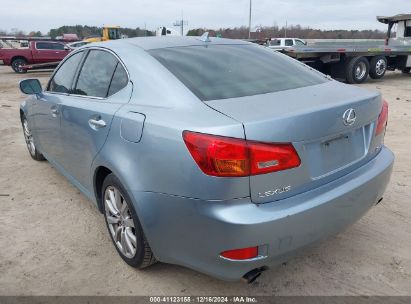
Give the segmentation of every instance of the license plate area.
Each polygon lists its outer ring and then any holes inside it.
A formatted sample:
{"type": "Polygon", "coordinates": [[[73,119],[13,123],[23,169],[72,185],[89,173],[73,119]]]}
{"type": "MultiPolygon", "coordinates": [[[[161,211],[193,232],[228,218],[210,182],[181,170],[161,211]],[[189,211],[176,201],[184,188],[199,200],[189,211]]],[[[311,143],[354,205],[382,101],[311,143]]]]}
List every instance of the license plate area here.
{"type": "Polygon", "coordinates": [[[305,145],[305,151],[307,154],[309,161],[309,168],[310,174],[313,179],[317,179],[341,170],[365,157],[368,149],[368,145],[365,134],[365,127],[363,127],[343,134],[339,134],[333,137],[310,143],[305,145]]]}

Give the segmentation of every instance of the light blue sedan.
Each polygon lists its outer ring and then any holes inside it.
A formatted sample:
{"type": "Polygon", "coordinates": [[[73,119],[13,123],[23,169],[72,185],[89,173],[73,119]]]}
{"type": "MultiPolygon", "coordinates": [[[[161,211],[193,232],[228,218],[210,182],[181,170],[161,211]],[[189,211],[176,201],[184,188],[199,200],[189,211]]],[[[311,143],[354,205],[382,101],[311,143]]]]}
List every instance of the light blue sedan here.
{"type": "Polygon", "coordinates": [[[20,114],[28,149],[34,160],[46,159],[88,197],[105,216],[108,230],[116,249],[124,261],[134,267],[143,268],[157,261],[182,265],[227,280],[244,279],[249,282],[255,280],[266,267],[286,261],[300,248],[339,232],[357,220],[381,200],[391,174],[394,156],[383,144],[388,115],[388,106],[379,93],[340,83],[286,56],[263,47],[240,41],[205,37],[163,37],[127,39],[88,45],[69,54],[55,71],[45,89],[34,78],[20,82],[21,91],[32,96],[21,104],[20,114]]]}

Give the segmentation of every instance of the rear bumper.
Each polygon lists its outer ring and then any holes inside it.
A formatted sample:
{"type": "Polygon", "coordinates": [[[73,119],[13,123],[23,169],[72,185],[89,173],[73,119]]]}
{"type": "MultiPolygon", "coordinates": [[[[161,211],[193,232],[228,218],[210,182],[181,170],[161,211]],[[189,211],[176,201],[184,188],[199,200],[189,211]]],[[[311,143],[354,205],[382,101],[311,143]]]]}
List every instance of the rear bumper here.
{"type": "Polygon", "coordinates": [[[393,153],[384,146],[380,153],[367,164],[343,177],[313,190],[280,201],[258,205],[252,203],[249,198],[226,201],[206,201],[154,193],[135,192],[136,209],[139,215],[147,238],[155,255],[160,261],[182,265],[227,280],[239,279],[247,272],[257,267],[274,265],[285,261],[298,249],[329,236],[337,233],[360,218],[382,197],[390,178],[394,159],[393,153]],[[249,261],[230,261],[220,257],[219,253],[226,250],[249,247],[259,245],[259,254],[264,257],[249,261]]]}

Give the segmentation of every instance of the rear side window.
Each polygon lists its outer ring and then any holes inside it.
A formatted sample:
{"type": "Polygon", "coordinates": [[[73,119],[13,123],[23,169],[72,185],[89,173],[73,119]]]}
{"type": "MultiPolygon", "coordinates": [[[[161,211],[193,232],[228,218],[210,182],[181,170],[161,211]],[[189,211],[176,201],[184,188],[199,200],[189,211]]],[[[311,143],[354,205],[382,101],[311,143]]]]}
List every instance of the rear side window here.
{"type": "Polygon", "coordinates": [[[110,84],[119,61],[111,54],[105,51],[99,50],[91,50],[86,59],[80,72],[74,94],[96,97],[107,97],[108,95],[110,84]]]}
{"type": "Polygon", "coordinates": [[[270,46],[277,46],[281,45],[281,40],[280,40],[274,39],[276,40],[271,40],[270,42],[270,46]]]}
{"type": "Polygon", "coordinates": [[[40,42],[36,43],[36,48],[40,50],[50,50],[54,49],[54,45],[56,44],[51,43],[47,43],[40,42]]]}
{"type": "Polygon", "coordinates": [[[210,45],[206,46],[196,46],[155,49],[148,52],[159,61],[199,98],[205,101],[248,96],[298,88],[323,83],[328,80],[318,72],[314,72],[293,59],[266,48],[253,45],[210,45]]]}
{"type": "Polygon", "coordinates": [[[69,93],[73,80],[75,74],[84,52],[78,52],[67,59],[61,66],[57,71],[52,79],[49,84],[48,91],[52,92],[65,93],[69,93]]]}
{"type": "Polygon", "coordinates": [[[108,96],[110,96],[116,93],[126,86],[128,82],[128,78],[127,74],[125,70],[120,62],[118,62],[112,79],[111,82],[108,94],[108,96]]]}

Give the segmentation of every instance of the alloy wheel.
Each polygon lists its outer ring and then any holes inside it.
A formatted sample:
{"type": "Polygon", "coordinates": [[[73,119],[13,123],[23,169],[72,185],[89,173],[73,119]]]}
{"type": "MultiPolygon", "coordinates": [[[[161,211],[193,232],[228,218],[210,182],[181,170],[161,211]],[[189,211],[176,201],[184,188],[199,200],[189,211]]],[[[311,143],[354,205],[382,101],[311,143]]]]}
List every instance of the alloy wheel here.
{"type": "Polygon", "coordinates": [[[361,79],[364,77],[367,71],[367,68],[365,63],[364,62],[360,62],[357,66],[355,70],[355,75],[356,79],[360,80],[361,79]]]}
{"type": "Polygon", "coordinates": [[[24,135],[27,147],[31,155],[34,156],[36,152],[36,148],[34,142],[34,141],[30,128],[29,128],[27,119],[24,119],[23,122],[23,127],[24,135]]]}
{"type": "Polygon", "coordinates": [[[110,233],[119,251],[125,256],[130,259],[135,256],[137,249],[137,241],[134,221],[133,219],[127,203],[120,191],[114,186],[108,186],[105,191],[104,195],[105,209],[105,214],[110,233]]]}
{"type": "Polygon", "coordinates": [[[386,61],[384,59],[380,59],[376,62],[376,66],[375,70],[377,75],[381,75],[385,72],[386,68],[386,61]]]}

